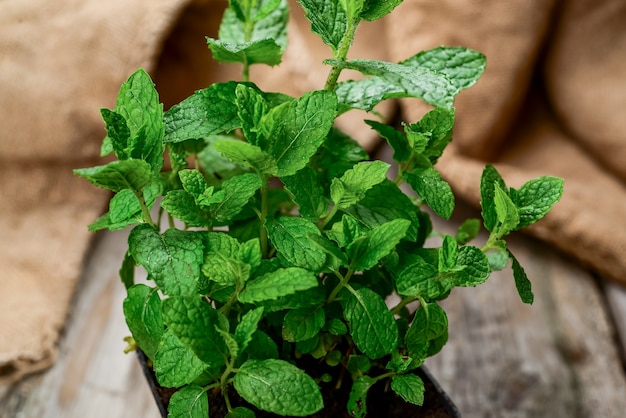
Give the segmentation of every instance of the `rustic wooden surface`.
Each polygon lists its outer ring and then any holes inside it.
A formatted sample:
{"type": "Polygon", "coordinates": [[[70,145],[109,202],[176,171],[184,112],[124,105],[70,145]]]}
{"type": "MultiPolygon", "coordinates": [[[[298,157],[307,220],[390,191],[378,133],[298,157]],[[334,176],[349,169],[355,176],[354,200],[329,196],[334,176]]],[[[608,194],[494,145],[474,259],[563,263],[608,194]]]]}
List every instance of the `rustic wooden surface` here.
{"type": "MultiPolygon", "coordinates": [[[[512,242],[512,249],[526,270],[534,286],[535,302],[532,306],[522,304],[516,293],[512,276],[509,270],[494,274],[487,283],[476,288],[455,289],[444,305],[450,321],[450,340],[441,353],[427,362],[429,369],[456,403],[464,417],[557,417],[597,417],[618,418],[626,416],[626,379],[623,359],[626,334],[626,290],[616,285],[597,280],[584,269],[543,244],[524,236],[517,236],[512,242]]],[[[100,234],[86,263],[84,275],[75,299],[74,309],[62,338],[57,363],[44,373],[30,377],[11,387],[0,387],[0,418],[158,418],[158,413],[135,357],[123,353],[127,331],[120,308],[125,292],[116,274],[124,251],[127,234],[122,232],[100,234]]]]}

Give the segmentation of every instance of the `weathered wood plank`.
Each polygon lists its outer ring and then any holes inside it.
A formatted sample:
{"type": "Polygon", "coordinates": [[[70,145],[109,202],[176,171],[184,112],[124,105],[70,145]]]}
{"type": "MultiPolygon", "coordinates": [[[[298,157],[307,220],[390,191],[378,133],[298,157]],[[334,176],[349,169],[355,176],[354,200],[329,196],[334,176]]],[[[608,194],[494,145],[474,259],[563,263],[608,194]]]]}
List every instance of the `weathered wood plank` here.
{"type": "Polygon", "coordinates": [[[5,397],[0,403],[0,416],[4,418],[14,417],[69,418],[89,417],[98,418],[148,417],[155,418],[159,415],[135,356],[122,353],[125,346],[123,339],[128,333],[124,320],[121,307],[125,291],[119,280],[118,269],[125,250],[127,233],[122,232],[101,234],[86,264],[83,277],[75,299],[75,305],[61,342],[58,359],[54,366],[44,374],[28,378],[10,390],[5,390],[5,397]]]}
{"type": "Polygon", "coordinates": [[[450,324],[450,340],[441,353],[426,363],[455,401],[464,417],[621,417],[626,409],[626,379],[613,337],[614,329],[606,310],[601,292],[590,274],[545,245],[527,237],[518,236],[510,240],[511,247],[533,283],[535,298],[533,306],[524,305],[518,298],[510,270],[495,273],[488,282],[474,289],[456,289],[443,305],[448,312],[450,324]]]}
{"type": "Polygon", "coordinates": [[[626,361],[626,287],[613,282],[607,282],[609,281],[603,283],[603,288],[608,305],[609,311],[611,312],[617,335],[616,334],[617,341],[616,342],[621,353],[622,361],[626,361]]]}

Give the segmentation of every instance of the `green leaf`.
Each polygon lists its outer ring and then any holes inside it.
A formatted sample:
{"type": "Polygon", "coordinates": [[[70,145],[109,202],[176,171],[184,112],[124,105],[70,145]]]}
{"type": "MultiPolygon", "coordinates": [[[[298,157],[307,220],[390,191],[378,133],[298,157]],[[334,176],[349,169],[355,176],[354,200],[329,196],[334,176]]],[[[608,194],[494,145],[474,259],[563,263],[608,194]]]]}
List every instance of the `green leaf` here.
{"type": "Polygon", "coordinates": [[[337,269],[342,266],[347,267],[349,262],[345,253],[338,247],[330,241],[323,236],[315,234],[311,234],[309,237],[311,243],[323,251],[332,258],[331,260],[327,260],[326,264],[334,269],[337,269]]]}
{"type": "Polygon", "coordinates": [[[169,143],[178,143],[189,139],[206,138],[212,135],[228,132],[241,127],[241,122],[239,118],[235,92],[237,83],[232,82],[216,83],[207,88],[199,90],[181,102],[171,107],[164,115],[165,127],[165,133],[164,142],[169,143]]]}
{"type": "Polygon", "coordinates": [[[449,219],[452,215],[455,205],[454,195],[450,186],[447,182],[442,179],[438,171],[432,168],[414,170],[412,173],[405,173],[407,182],[418,195],[422,199],[423,199],[436,214],[445,219],[449,219]]]}
{"type": "Polygon", "coordinates": [[[448,326],[448,321],[446,313],[440,306],[435,303],[428,303],[420,307],[415,313],[413,321],[405,336],[405,341],[409,355],[413,358],[425,359],[428,355],[432,345],[436,343],[438,338],[447,334],[448,326]]]}
{"type": "Polygon", "coordinates": [[[186,169],[188,170],[181,170],[178,174],[184,190],[190,194],[198,205],[204,206],[208,206],[213,192],[213,187],[208,185],[202,173],[198,170],[186,169]]]}
{"type": "Polygon", "coordinates": [[[555,177],[544,176],[527,182],[515,193],[513,201],[518,209],[520,221],[516,229],[524,228],[536,222],[542,218],[551,210],[552,206],[560,200],[563,192],[563,179],[555,177]]]}
{"type": "Polygon", "coordinates": [[[374,228],[395,219],[406,219],[410,221],[410,225],[405,236],[407,240],[415,241],[422,235],[429,234],[426,230],[428,225],[422,225],[419,215],[419,211],[407,195],[403,192],[391,181],[385,180],[368,191],[365,197],[359,203],[344,210],[344,212],[359,220],[363,224],[370,228],[374,228]]]}
{"type": "Polygon", "coordinates": [[[325,324],[326,319],[324,310],[319,308],[305,308],[303,309],[297,309],[289,311],[285,316],[283,324],[282,333],[283,339],[289,342],[295,342],[308,340],[318,334],[325,324]]]}
{"type": "Polygon", "coordinates": [[[384,257],[390,253],[405,236],[411,221],[404,219],[396,219],[385,223],[371,230],[364,236],[351,243],[348,247],[348,258],[352,260],[353,268],[357,271],[367,270],[373,267],[384,257]]]}
{"type": "Polygon", "coordinates": [[[120,114],[114,111],[107,109],[101,109],[100,112],[105,123],[105,127],[107,132],[107,137],[110,142],[112,149],[119,160],[125,160],[129,158],[130,154],[131,133],[125,118],[120,114]]]}
{"type": "Polygon", "coordinates": [[[294,196],[295,203],[299,206],[299,214],[305,219],[311,222],[316,222],[328,212],[328,202],[316,171],[309,167],[305,167],[293,175],[285,177],[281,179],[290,194],[294,196]]]}
{"type": "Polygon", "coordinates": [[[251,410],[245,407],[236,407],[226,414],[225,418],[255,418],[255,413],[251,410]]]}
{"type": "Polygon", "coordinates": [[[254,196],[256,192],[262,185],[262,180],[257,174],[251,173],[246,173],[231,178],[223,182],[221,189],[213,194],[210,200],[210,212],[217,222],[225,223],[233,219],[243,208],[248,201],[254,196]]]}
{"type": "Polygon", "coordinates": [[[437,107],[424,115],[421,120],[416,123],[405,126],[405,132],[414,150],[428,159],[433,166],[436,163],[443,153],[445,149],[452,139],[452,134],[455,121],[455,113],[454,108],[449,109],[445,108],[437,107]]]}
{"type": "Polygon", "coordinates": [[[367,161],[358,163],[348,170],[339,178],[333,179],[330,190],[332,199],[337,206],[341,209],[346,208],[355,204],[365,197],[366,192],[373,187],[386,179],[386,174],[390,165],[377,159],[376,161],[367,161]]]}
{"type": "Polygon", "coordinates": [[[193,350],[199,359],[206,363],[208,367],[214,367],[221,366],[229,352],[222,337],[214,327],[219,324],[218,313],[212,306],[199,296],[193,295],[191,296],[172,296],[163,301],[163,315],[168,326],[183,344],[193,350]]]}
{"type": "Polygon", "coordinates": [[[419,406],[423,405],[425,388],[424,383],[419,376],[412,374],[405,374],[403,375],[396,375],[392,377],[391,386],[392,390],[400,396],[405,401],[419,406]]]}
{"type": "Polygon", "coordinates": [[[506,186],[504,181],[496,169],[496,168],[491,165],[486,165],[481,176],[480,189],[481,198],[482,216],[486,230],[492,232],[497,222],[497,216],[495,206],[495,184],[498,184],[502,190],[506,190],[506,186]]]}
{"type": "Polygon", "coordinates": [[[144,224],[134,228],[129,235],[129,250],[137,263],[145,268],[150,278],[154,280],[165,295],[178,295],[191,294],[195,292],[200,272],[200,266],[203,261],[203,245],[200,237],[196,232],[169,229],[162,236],[152,227],[144,224]]]}
{"type": "Polygon", "coordinates": [[[360,376],[353,381],[347,405],[347,409],[351,416],[358,418],[365,418],[367,415],[367,394],[369,390],[376,380],[369,376],[365,375],[366,376],[360,376]]]}
{"type": "Polygon", "coordinates": [[[332,178],[339,177],[347,170],[353,167],[357,163],[369,159],[368,154],[358,142],[346,134],[333,127],[319,149],[317,155],[311,160],[311,167],[315,168],[323,181],[323,183],[330,182],[332,178]]]}
{"type": "Polygon", "coordinates": [[[234,337],[241,351],[245,351],[252,339],[255,332],[257,331],[259,322],[262,318],[264,311],[263,307],[259,307],[247,312],[242,318],[235,331],[234,337]]]}
{"type": "Polygon", "coordinates": [[[480,77],[484,71],[486,66],[486,57],[482,54],[473,50],[461,47],[448,47],[443,46],[421,52],[410,58],[400,63],[409,67],[425,68],[444,73],[452,83],[460,89],[464,89],[473,85],[480,77]]]}
{"type": "Polygon", "coordinates": [[[122,262],[119,272],[120,278],[122,282],[127,290],[134,285],[135,262],[131,254],[127,251],[122,262]]]}
{"type": "Polygon", "coordinates": [[[161,301],[157,291],[154,289],[142,284],[138,284],[128,288],[128,296],[124,299],[123,306],[123,310],[127,325],[136,343],[141,349],[150,359],[154,359],[154,357],[164,332],[164,325],[161,307],[161,301]]]}
{"type": "Polygon", "coordinates": [[[114,161],[104,165],[74,170],[74,174],[87,179],[94,185],[114,192],[118,192],[125,189],[129,189],[140,192],[153,181],[153,175],[152,170],[149,164],[142,160],[123,160],[121,161],[114,161]]]}
{"type": "Polygon", "coordinates": [[[208,406],[208,396],[206,392],[202,387],[193,385],[188,385],[175,392],[170,399],[168,406],[168,418],[207,418],[209,413],[208,406]]]}
{"type": "Polygon", "coordinates": [[[509,250],[507,250],[508,254],[512,261],[512,267],[516,288],[521,299],[524,303],[529,304],[533,304],[534,300],[534,295],[532,289],[532,284],[528,278],[523,268],[519,262],[509,250]]]}
{"type": "Polygon", "coordinates": [[[316,225],[302,218],[294,217],[281,217],[266,224],[266,228],[270,239],[277,251],[278,256],[285,266],[289,266],[305,268],[313,272],[318,272],[324,267],[326,259],[326,255],[324,251],[315,246],[311,246],[310,235],[322,235],[316,225]]]}
{"type": "Polygon", "coordinates": [[[364,110],[369,112],[382,101],[391,98],[401,98],[412,97],[409,93],[400,87],[379,77],[375,76],[359,80],[348,80],[337,84],[336,92],[340,106],[340,114],[352,108],[364,110]]]}
{"type": "Polygon", "coordinates": [[[208,366],[203,362],[171,332],[167,330],[164,335],[154,358],[154,370],[157,380],[161,386],[171,388],[181,387],[194,381],[208,366]]]}
{"type": "Polygon", "coordinates": [[[348,61],[330,60],[325,60],[325,63],[339,68],[356,70],[366,75],[378,76],[387,83],[391,84],[395,88],[390,88],[383,83],[376,89],[385,91],[384,96],[391,95],[395,97],[413,97],[420,98],[429,104],[439,107],[448,108],[452,107],[455,97],[459,90],[444,74],[424,67],[412,67],[405,65],[373,60],[352,60],[348,61]]]}
{"type": "Polygon", "coordinates": [[[454,281],[457,286],[476,286],[487,280],[491,271],[488,259],[485,255],[479,248],[472,246],[464,246],[459,248],[456,263],[456,267],[458,271],[453,272],[454,277],[454,281]]]}
{"type": "Polygon", "coordinates": [[[225,10],[220,26],[218,36],[221,41],[236,43],[253,42],[269,39],[274,40],[284,51],[287,41],[288,4],[286,0],[256,0],[258,1],[230,2],[231,7],[225,10]],[[250,25],[253,27],[251,31],[246,27],[250,25]],[[238,3],[240,7],[236,7],[238,3]]]}
{"type": "Polygon", "coordinates": [[[304,372],[286,361],[273,359],[265,360],[248,360],[242,364],[234,378],[234,386],[237,391],[244,399],[260,409],[280,415],[297,416],[304,416],[313,414],[323,408],[323,400],[319,388],[313,379],[304,372]]]}
{"type": "Polygon", "coordinates": [[[242,124],[242,130],[247,141],[253,145],[257,145],[257,133],[258,127],[262,118],[268,111],[269,107],[265,99],[261,93],[254,88],[242,84],[238,84],[235,92],[237,100],[238,114],[242,124]]]}
{"type": "Polygon", "coordinates": [[[236,43],[213,39],[207,37],[207,42],[215,60],[225,63],[229,63],[266,64],[272,66],[280,64],[282,57],[282,47],[276,43],[273,39],[266,39],[250,42],[236,43]]]}
{"type": "Polygon", "coordinates": [[[333,92],[325,91],[314,91],[305,94],[300,99],[291,101],[275,107],[262,119],[263,139],[258,145],[275,159],[277,164],[279,177],[289,176],[304,168],[323,142],[332,127],[337,111],[337,101],[336,96],[333,92]]]}
{"type": "Polygon", "coordinates": [[[502,189],[498,183],[495,183],[494,202],[497,222],[496,229],[500,237],[504,236],[518,228],[520,221],[520,216],[517,207],[510,197],[507,192],[502,189]]]}
{"type": "Polygon", "coordinates": [[[411,154],[411,150],[407,140],[399,131],[392,126],[372,120],[365,120],[365,122],[377,132],[381,137],[385,139],[394,151],[393,158],[395,162],[402,162],[408,160],[411,154]]]}
{"type": "Polygon", "coordinates": [[[372,21],[380,19],[388,14],[397,6],[402,3],[403,0],[366,0],[364,9],[361,14],[361,18],[368,21],[372,21]]]}
{"type": "Polygon", "coordinates": [[[187,191],[178,189],[169,191],[161,201],[161,207],[167,211],[169,215],[186,223],[187,225],[197,227],[203,227],[212,225],[213,220],[207,209],[199,206],[195,198],[187,191]]]}
{"type": "Polygon", "coordinates": [[[443,241],[441,248],[439,251],[438,266],[438,271],[441,272],[454,271],[457,266],[457,257],[459,253],[458,245],[455,239],[451,236],[446,234],[443,241]]]}
{"type": "Polygon", "coordinates": [[[398,293],[403,296],[415,296],[419,295],[428,300],[435,299],[451,290],[455,284],[450,277],[438,275],[437,265],[428,262],[422,257],[416,254],[403,254],[400,255],[401,264],[392,272],[395,278],[398,293]]]}
{"type": "Polygon", "coordinates": [[[465,220],[458,228],[455,236],[456,240],[459,245],[463,245],[473,240],[479,234],[480,230],[480,219],[471,218],[465,220]]]}
{"type": "Polygon", "coordinates": [[[119,91],[114,111],[125,119],[130,134],[129,145],[129,157],[147,162],[155,173],[159,172],[163,164],[163,154],[164,148],[163,139],[164,135],[163,106],[159,101],[158,94],[150,77],[143,69],[138,69],[122,85],[119,91]]]}
{"type": "Polygon", "coordinates": [[[357,347],[371,359],[377,359],[389,354],[396,348],[398,340],[398,329],[393,315],[387,307],[382,297],[368,288],[361,288],[349,294],[347,298],[342,300],[345,318],[348,322],[351,335],[357,347]]]}
{"type": "Polygon", "coordinates": [[[238,299],[243,303],[253,303],[271,300],[275,300],[299,292],[319,286],[315,274],[305,269],[296,267],[289,267],[280,269],[249,281],[243,291],[239,294],[238,299]]]}
{"type": "Polygon", "coordinates": [[[499,249],[494,251],[490,251],[486,253],[487,258],[489,262],[489,266],[491,271],[499,271],[504,269],[508,264],[510,258],[505,248],[499,249]]]}
{"type": "Polygon", "coordinates": [[[249,241],[242,245],[234,238],[226,234],[218,232],[211,232],[205,235],[205,242],[206,246],[204,263],[202,267],[203,274],[210,280],[224,286],[236,285],[245,283],[249,278],[251,273],[261,263],[261,253],[258,239],[249,241]]]}
{"type": "Polygon", "coordinates": [[[305,12],[306,18],[311,22],[311,31],[318,35],[326,45],[330,46],[335,53],[338,49],[341,41],[347,29],[347,18],[344,8],[340,6],[339,2],[335,0],[298,0],[305,12]]]}
{"type": "Polygon", "coordinates": [[[253,145],[249,143],[231,139],[217,140],[214,144],[214,149],[233,162],[241,165],[245,167],[252,167],[257,173],[275,175],[278,171],[277,163],[274,158],[257,146],[253,145]]]}

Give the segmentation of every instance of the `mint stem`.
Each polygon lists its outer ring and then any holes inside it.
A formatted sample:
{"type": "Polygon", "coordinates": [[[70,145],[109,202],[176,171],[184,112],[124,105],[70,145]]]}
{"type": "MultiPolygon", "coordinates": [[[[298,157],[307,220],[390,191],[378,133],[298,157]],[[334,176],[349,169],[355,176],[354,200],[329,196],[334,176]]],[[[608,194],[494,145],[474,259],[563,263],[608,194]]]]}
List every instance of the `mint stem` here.
{"type": "Polygon", "coordinates": [[[341,274],[337,272],[336,271],[336,275],[340,278],[340,282],[333,290],[329,296],[327,300],[327,305],[337,299],[336,298],[338,294],[343,288],[347,286],[350,279],[354,272],[354,271],[351,267],[346,274],[345,276],[341,276],[341,274]]]}
{"type": "Polygon", "coordinates": [[[153,221],[146,203],[142,192],[132,189],[134,190],[132,190],[138,201],[140,205],[144,222],[154,227],[156,227],[155,223],[153,221]]]}
{"type": "MultiPolygon", "coordinates": [[[[344,61],[346,60],[348,52],[353,42],[360,19],[356,20],[348,20],[346,30],[340,42],[339,47],[333,58],[337,60],[344,61]]],[[[330,91],[334,91],[337,85],[337,81],[342,70],[340,67],[333,66],[329,74],[324,89],[330,91]]]]}

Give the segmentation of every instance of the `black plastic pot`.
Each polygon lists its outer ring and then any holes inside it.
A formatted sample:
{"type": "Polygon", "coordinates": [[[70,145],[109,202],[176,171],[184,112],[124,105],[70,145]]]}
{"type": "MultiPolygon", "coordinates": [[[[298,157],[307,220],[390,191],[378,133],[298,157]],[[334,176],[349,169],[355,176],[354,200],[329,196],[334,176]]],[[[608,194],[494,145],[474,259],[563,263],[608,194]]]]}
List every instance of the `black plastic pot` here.
{"type": "MultiPolygon", "coordinates": [[[[421,366],[416,373],[424,382],[426,388],[424,403],[421,407],[407,403],[390,391],[385,391],[383,385],[374,385],[370,390],[367,401],[369,414],[367,416],[392,418],[397,417],[432,418],[460,418],[461,416],[457,408],[425,366],[421,366]]],[[[167,417],[167,403],[174,390],[160,387],[151,368],[147,363],[148,359],[143,352],[137,350],[138,359],[162,417],[167,417]]],[[[321,411],[319,416],[333,418],[321,411]]],[[[217,415],[211,414],[212,418],[217,415]]]]}

